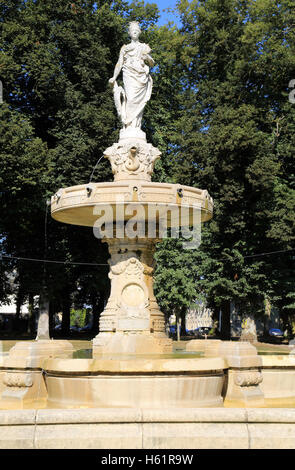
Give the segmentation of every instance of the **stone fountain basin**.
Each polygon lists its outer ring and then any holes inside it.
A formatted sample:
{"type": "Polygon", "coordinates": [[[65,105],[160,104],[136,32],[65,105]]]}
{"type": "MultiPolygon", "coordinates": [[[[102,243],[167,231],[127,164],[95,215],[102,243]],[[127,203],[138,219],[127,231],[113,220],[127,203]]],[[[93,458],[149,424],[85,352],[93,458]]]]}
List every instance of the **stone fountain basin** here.
{"type": "Polygon", "coordinates": [[[224,373],[225,363],[222,358],[178,359],[136,359],[132,360],[80,359],[60,359],[56,358],[46,360],[43,366],[44,375],[48,394],[47,407],[52,408],[91,408],[95,407],[110,408],[122,407],[129,408],[140,407],[144,408],[203,407],[214,407],[223,406],[222,390],[224,383],[224,373]]]}
{"type": "MultiPolygon", "coordinates": [[[[183,222],[187,225],[192,225],[193,219],[193,208],[201,208],[201,221],[204,222],[211,219],[213,211],[213,200],[209,195],[207,191],[192,187],[176,184],[149,182],[135,181],[94,183],[84,184],[61,189],[51,198],[51,213],[53,218],[61,222],[77,225],[86,226],[93,226],[99,217],[94,211],[94,208],[104,207],[107,205],[111,205],[114,221],[116,217],[116,208],[123,205],[132,204],[144,207],[146,221],[148,217],[148,210],[158,208],[161,215],[166,213],[168,206],[171,213],[168,213],[168,227],[178,224],[178,218],[179,208],[189,208],[189,213],[183,215],[183,222]]],[[[128,215],[124,213],[124,220],[128,220],[133,214],[128,215]]]]}

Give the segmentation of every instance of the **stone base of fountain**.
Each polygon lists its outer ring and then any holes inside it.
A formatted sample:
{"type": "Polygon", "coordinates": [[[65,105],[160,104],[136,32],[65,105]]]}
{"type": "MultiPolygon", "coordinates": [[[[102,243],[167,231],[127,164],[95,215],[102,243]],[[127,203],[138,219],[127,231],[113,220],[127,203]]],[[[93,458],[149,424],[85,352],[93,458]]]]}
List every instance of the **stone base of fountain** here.
{"type": "Polygon", "coordinates": [[[207,407],[246,408],[285,407],[294,408],[295,360],[294,355],[272,355],[258,356],[254,347],[248,343],[214,341],[216,340],[191,340],[187,347],[187,358],[176,354],[154,356],[150,354],[145,355],[119,354],[102,355],[100,359],[70,359],[72,346],[62,348],[59,341],[48,341],[53,344],[49,358],[40,355],[41,348],[45,351],[45,342],[25,342],[26,351],[35,350],[35,355],[22,356],[20,345],[9,356],[0,356],[0,410],[10,409],[69,408],[126,408],[159,409],[207,407]],[[198,357],[201,348],[204,356],[198,357]],[[217,353],[221,357],[214,357],[217,353]]]}
{"type": "Polygon", "coordinates": [[[47,392],[42,370],[44,359],[51,357],[72,357],[74,349],[71,343],[65,340],[38,340],[34,341],[22,341],[17,343],[10,351],[8,356],[4,358],[1,364],[1,368],[4,372],[2,384],[3,384],[0,400],[0,408],[11,409],[19,409],[37,407],[45,407],[47,402],[47,392]]]}
{"type": "Polygon", "coordinates": [[[120,360],[112,358],[108,359],[55,359],[47,360],[44,364],[45,381],[48,394],[47,407],[52,408],[91,408],[95,407],[114,408],[134,408],[136,407],[161,409],[166,408],[217,407],[223,406],[222,390],[224,383],[224,362],[221,358],[183,359],[137,359],[120,360]]]}
{"type": "Polygon", "coordinates": [[[146,334],[142,333],[126,332],[119,332],[117,333],[100,333],[93,341],[93,357],[99,357],[105,355],[116,354],[140,354],[164,354],[172,352],[172,340],[167,337],[164,333],[158,335],[154,335],[147,332],[146,334]]]}
{"type": "Polygon", "coordinates": [[[58,357],[71,357],[74,350],[73,346],[68,340],[55,340],[49,339],[47,340],[23,341],[18,342],[10,349],[8,357],[4,361],[5,366],[10,367],[22,367],[20,368],[29,367],[34,368],[39,367],[45,358],[60,356],[58,357]]]}
{"type": "MultiPolygon", "coordinates": [[[[227,369],[227,376],[225,386],[224,406],[231,407],[259,407],[264,406],[265,402],[264,394],[260,386],[263,380],[261,369],[262,367],[262,358],[258,356],[256,348],[249,343],[245,342],[241,342],[214,340],[203,340],[203,351],[205,357],[222,357],[225,361],[227,369]]],[[[195,342],[195,350],[199,350],[200,345],[198,340],[190,342],[188,350],[193,351],[195,342]]]]}
{"type": "Polygon", "coordinates": [[[171,454],[175,455],[175,449],[187,449],[179,455],[185,456],[193,454],[188,449],[195,449],[196,459],[200,449],[295,449],[295,416],[294,409],[260,409],[200,408],[172,408],[163,409],[135,408],[122,409],[114,408],[70,409],[22,410],[0,411],[0,449],[93,449],[94,455],[99,455],[96,449],[103,449],[102,455],[107,455],[111,449],[126,449],[129,456],[132,449],[146,449],[144,455],[148,455],[153,448],[155,456],[160,449],[172,449],[171,454]]]}

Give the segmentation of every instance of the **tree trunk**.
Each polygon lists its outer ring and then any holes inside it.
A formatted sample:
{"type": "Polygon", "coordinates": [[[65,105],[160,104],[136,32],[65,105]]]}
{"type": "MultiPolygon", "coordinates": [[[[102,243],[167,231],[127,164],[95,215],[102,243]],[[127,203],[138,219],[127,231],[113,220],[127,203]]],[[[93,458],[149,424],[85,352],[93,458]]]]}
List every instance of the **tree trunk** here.
{"type": "Polygon", "coordinates": [[[269,326],[270,322],[271,310],[271,304],[268,298],[265,298],[265,311],[263,319],[264,320],[263,323],[264,329],[263,333],[265,338],[267,337],[268,333],[269,326]]]}
{"type": "Polygon", "coordinates": [[[24,300],[24,296],[22,291],[20,287],[19,287],[17,295],[16,304],[16,312],[14,317],[13,326],[16,331],[19,332],[21,328],[20,323],[21,325],[20,318],[21,312],[21,308],[23,304],[24,300]]]}
{"type": "Polygon", "coordinates": [[[22,303],[23,301],[22,295],[21,294],[19,289],[17,296],[16,303],[16,310],[15,319],[18,321],[20,317],[22,303]]]}
{"type": "Polygon", "coordinates": [[[55,324],[54,323],[55,307],[55,303],[53,301],[49,301],[49,336],[52,337],[53,332],[55,324]]]}
{"type": "Polygon", "coordinates": [[[90,321],[90,311],[92,311],[88,308],[86,308],[85,322],[84,326],[88,325],[90,321]]]}
{"type": "Polygon", "coordinates": [[[176,329],[177,337],[177,341],[180,341],[180,322],[181,320],[178,314],[176,314],[176,329]]]}
{"type": "Polygon", "coordinates": [[[219,316],[220,308],[221,307],[214,305],[211,310],[212,310],[212,318],[213,324],[217,322],[218,324],[219,320],[219,316]]]}
{"type": "Polygon", "coordinates": [[[212,312],[212,324],[214,329],[214,333],[218,338],[220,337],[219,324],[219,317],[220,307],[214,304],[213,304],[211,308],[210,309],[212,312]]]}
{"type": "Polygon", "coordinates": [[[230,313],[230,301],[224,301],[221,306],[222,317],[221,322],[221,327],[220,338],[223,340],[230,340],[231,336],[230,313]]]}
{"type": "Polygon", "coordinates": [[[66,293],[62,303],[62,317],[61,328],[62,336],[66,337],[69,336],[70,332],[70,314],[71,304],[70,297],[68,293],[66,293]]]}
{"type": "Polygon", "coordinates": [[[180,313],[181,323],[181,330],[180,334],[181,336],[185,336],[186,334],[186,317],[187,307],[185,306],[184,305],[181,309],[180,313]]]}
{"type": "Polygon", "coordinates": [[[36,340],[48,340],[50,339],[49,334],[49,302],[47,294],[43,291],[40,293],[39,302],[39,316],[38,321],[37,336],[36,340]]]}
{"type": "Polygon", "coordinates": [[[29,303],[28,309],[29,313],[28,324],[28,332],[29,334],[34,333],[34,321],[35,317],[34,312],[34,297],[33,293],[29,293],[29,299],[28,303],[29,303]]]}

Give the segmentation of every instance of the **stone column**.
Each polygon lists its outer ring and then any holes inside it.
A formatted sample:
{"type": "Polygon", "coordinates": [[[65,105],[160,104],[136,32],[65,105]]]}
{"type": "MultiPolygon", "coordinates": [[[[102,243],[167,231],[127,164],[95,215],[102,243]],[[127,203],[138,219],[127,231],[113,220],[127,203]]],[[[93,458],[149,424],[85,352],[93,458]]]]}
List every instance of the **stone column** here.
{"type": "Polygon", "coordinates": [[[153,256],[156,240],[144,239],[126,239],[111,239],[105,240],[108,244],[111,257],[109,262],[110,266],[111,291],[108,303],[100,318],[100,331],[98,335],[93,341],[93,355],[116,353],[134,353],[138,354],[172,352],[172,341],[166,336],[164,315],[159,308],[153,292],[153,256]]]}

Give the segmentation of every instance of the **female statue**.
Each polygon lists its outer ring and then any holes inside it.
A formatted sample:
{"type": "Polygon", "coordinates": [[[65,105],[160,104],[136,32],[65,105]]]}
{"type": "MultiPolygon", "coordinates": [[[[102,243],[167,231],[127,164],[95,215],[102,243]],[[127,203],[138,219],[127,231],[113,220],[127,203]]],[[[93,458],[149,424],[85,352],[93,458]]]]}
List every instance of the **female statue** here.
{"type": "Polygon", "coordinates": [[[114,75],[108,82],[114,86],[114,98],[117,111],[125,129],[130,128],[140,128],[143,112],[145,105],[151,96],[152,86],[152,79],[149,73],[149,66],[153,66],[154,62],[149,54],[151,51],[150,47],[146,44],[139,42],[139,37],[141,30],[138,22],[130,22],[128,31],[131,39],[131,43],[122,47],[120,52],[119,59],[115,67],[114,75]],[[124,88],[117,85],[116,80],[122,69],[124,88]]]}

